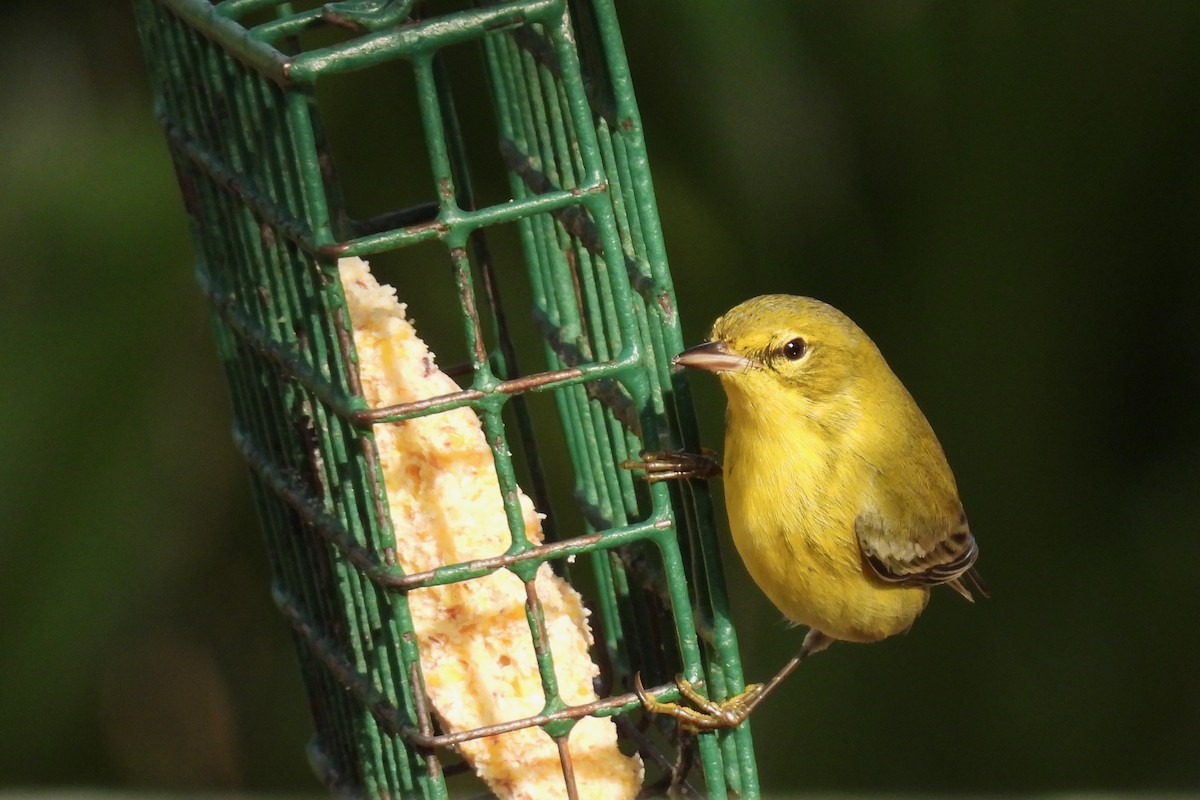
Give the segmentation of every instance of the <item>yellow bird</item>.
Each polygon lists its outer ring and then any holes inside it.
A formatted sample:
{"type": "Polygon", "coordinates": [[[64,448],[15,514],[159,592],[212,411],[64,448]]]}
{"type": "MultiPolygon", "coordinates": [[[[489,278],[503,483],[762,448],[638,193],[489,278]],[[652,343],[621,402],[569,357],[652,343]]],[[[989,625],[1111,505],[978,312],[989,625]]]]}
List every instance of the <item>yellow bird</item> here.
{"type": "MultiPolygon", "coordinates": [[[[987,597],[987,590],[974,567],[978,551],[941,446],[924,416],[869,337],[844,314],[819,300],[787,295],[764,295],[739,304],[715,322],[708,342],[682,352],[673,363],[718,374],[728,399],[723,475],[731,535],[751,577],[788,620],[810,628],[799,652],[774,678],[720,704],[706,699],[681,679],[678,687],[693,706],[659,702],[637,686],[648,710],[675,715],[686,727],[707,729],[738,726],[761,700],[806,658],[837,640],[871,643],[908,630],[926,605],[932,585],[946,584],[968,600],[974,599],[963,579],[987,597]]],[[[705,473],[700,461],[684,453],[651,457],[644,466],[652,480],[705,473]]]]}

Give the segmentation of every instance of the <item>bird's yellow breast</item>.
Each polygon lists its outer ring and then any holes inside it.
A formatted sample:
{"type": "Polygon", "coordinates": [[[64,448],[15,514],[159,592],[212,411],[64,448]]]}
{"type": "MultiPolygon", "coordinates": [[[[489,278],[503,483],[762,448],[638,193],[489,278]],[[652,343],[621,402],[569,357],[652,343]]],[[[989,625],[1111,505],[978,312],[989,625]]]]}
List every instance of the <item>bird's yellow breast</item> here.
{"type": "Polygon", "coordinates": [[[836,639],[859,642],[875,641],[907,630],[926,605],[929,590],[923,587],[903,587],[880,580],[864,561],[856,538],[855,521],[869,492],[869,473],[857,459],[854,437],[871,433],[857,430],[853,418],[821,422],[796,417],[804,412],[765,392],[744,393],[727,384],[730,405],[724,459],[724,477],[727,508],[733,540],[752,578],[789,620],[814,628],[836,639]],[[845,437],[840,447],[830,448],[830,435],[845,437]],[[778,408],[762,407],[777,402],[778,408]]]}

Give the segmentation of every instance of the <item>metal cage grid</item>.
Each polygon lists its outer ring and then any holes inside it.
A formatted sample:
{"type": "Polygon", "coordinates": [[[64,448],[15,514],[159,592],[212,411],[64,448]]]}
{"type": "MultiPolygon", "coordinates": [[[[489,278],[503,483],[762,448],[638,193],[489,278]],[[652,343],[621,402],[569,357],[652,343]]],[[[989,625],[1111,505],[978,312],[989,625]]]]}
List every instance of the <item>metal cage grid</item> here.
{"type": "MultiPolygon", "coordinates": [[[[583,715],[616,715],[619,729],[669,781],[679,782],[690,744],[668,721],[658,731],[628,688],[634,672],[663,682],[679,671],[720,699],[743,689],[735,635],[729,618],[707,491],[702,485],[641,482],[619,465],[645,449],[697,448],[688,386],[669,366],[682,343],[638,115],[611,0],[492,2],[436,14],[422,4],[375,0],[322,5],[306,10],[270,0],[134,0],[160,119],[167,136],[198,251],[197,276],[212,306],[216,337],[234,397],[235,439],[250,468],[274,574],[273,597],[294,631],[316,728],[309,758],[335,793],[445,798],[446,749],[464,740],[537,724],[558,743],[569,796],[575,796],[567,737],[583,715]],[[480,415],[494,458],[513,542],[506,554],[406,575],[395,565],[393,539],[372,428],[468,405],[480,415]],[[527,613],[547,701],[541,715],[474,730],[442,731],[428,706],[406,593],[412,589],[475,578],[499,569],[512,570],[528,587],[527,613]],[[470,360],[457,371],[471,382],[456,393],[383,408],[369,408],[362,398],[337,258],[396,250],[431,239],[444,245],[455,283],[470,360]],[[363,221],[349,218],[324,136],[314,86],[323,77],[395,59],[411,65],[437,200],[363,221]],[[540,564],[588,553],[598,586],[599,636],[611,664],[596,703],[571,708],[560,698],[533,578],[540,564]],[[525,537],[504,410],[510,408],[539,509],[552,514],[523,394],[549,391],[559,410],[586,530],[536,544],[525,537]],[[512,199],[476,208],[458,118],[438,52],[464,42],[481,43],[512,199]],[[542,336],[547,370],[520,375],[486,240],[489,227],[516,222],[534,302],[530,312],[542,336]],[[341,41],[307,49],[304,36],[314,30],[343,33],[341,41]],[[661,744],[665,738],[683,749],[673,758],[661,744]]],[[[696,737],[707,796],[758,796],[748,725],[734,732],[696,737]]],[[[668,682],[650,690],[667,701],[678,694],[668,682]]]]}

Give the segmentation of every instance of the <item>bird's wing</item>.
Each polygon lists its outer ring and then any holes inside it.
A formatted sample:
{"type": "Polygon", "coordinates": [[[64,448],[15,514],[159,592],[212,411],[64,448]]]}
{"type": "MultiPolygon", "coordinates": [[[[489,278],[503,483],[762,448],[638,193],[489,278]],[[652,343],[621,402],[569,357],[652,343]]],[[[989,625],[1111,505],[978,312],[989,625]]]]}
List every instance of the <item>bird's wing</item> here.
{"type": "Polygon", "coordinates": [[[904,586],[928,586],[946,584],[968,600],[973,601],[973,596],[963,582],[964,577],[985,597],[990,593],[974,566],[979,549],[963,515],[958,523],[939,530],[935,527],[922,526],[917,530],[900,530],[898,526],[888,524],[878,513],[864,512],[855,519],[855,532],[865,560],[882,580],[904,586]]]}

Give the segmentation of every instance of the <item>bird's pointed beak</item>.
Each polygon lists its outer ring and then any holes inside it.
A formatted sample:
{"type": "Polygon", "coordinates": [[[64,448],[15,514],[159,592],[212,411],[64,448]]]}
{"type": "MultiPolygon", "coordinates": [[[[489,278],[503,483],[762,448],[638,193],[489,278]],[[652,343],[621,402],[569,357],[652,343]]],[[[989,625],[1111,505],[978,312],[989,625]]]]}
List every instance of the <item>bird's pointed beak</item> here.
{"type": "Polygon", "coordinates": [[[685,350],[675,357],[672,363],[678,366],[690,367],[716,373],[745,370],[755,366],[755,361],[733,353],[723,341],[712,341],[695,346],[685,350]]]}

